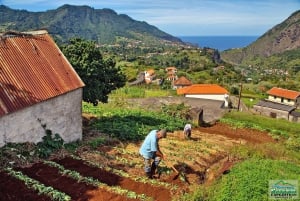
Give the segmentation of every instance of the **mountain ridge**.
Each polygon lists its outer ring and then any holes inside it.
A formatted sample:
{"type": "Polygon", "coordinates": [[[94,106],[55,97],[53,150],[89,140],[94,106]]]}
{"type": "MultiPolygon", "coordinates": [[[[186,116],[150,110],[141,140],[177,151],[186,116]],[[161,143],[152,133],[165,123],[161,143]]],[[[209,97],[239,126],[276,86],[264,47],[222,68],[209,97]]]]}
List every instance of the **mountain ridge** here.
{"type": "Polygon", "coordinates": [[[243,48],[226,50],[221,53],[221,58],[225,61],[234,64],[249,64],[258,57],[262,58],[266,58],[275,55],[279,55],[284,53],[288,51],[294,51],[300,49],[300,9],[291,14],[287,19],[271,28],[261,36],[255,41],[247,46],[243,48]]]}
{"type": "Polygon", "coordinates": [[[125,14],[117,14],[114,10],[107,8],[99,9],[95,9],[86,5],[82,6],[76,6],[65,4],[56,9],[44,11],[45,12],[33,12],[25,10],[20,10],[12,9],[4,5],[0,5],[0,32],[3,32],[11,30],[16,31],[25,31],[41,29],[46,29],[51,34],[55,36],[57,40],[64,42],[73,37],[81,37],[88,40],[93,40],[99,43],[106,43],[110,44],[115,42],[118,37],[123,37],[138,40],[145,41],[145,36],[149,40],[165,40],[178,43],[183,43],[180,39],[160,30],[156,27],[144,21],[137,21],[125,14]]]}

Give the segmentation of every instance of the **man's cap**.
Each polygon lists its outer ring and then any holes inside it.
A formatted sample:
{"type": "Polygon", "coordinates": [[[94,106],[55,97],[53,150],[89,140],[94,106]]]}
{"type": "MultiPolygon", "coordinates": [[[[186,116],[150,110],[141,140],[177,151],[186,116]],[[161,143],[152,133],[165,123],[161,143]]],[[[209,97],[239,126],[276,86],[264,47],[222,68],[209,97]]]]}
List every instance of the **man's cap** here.
{"type": "Polygon", "coordinates": [[[162,129],[158,132],[160,132],[162,137],[165,138],[167,133],[167,130],[166,129],[162,129]]]}

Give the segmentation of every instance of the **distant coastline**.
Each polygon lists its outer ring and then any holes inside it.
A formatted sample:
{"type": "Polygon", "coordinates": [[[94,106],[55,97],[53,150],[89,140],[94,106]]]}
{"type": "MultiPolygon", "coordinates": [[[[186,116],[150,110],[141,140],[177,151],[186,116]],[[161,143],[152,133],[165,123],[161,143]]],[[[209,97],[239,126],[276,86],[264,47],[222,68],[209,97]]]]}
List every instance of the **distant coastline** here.
{"type": "Polygon", "coordinates": [[[201,48],[206,47],[217,49],[220,51],[223,51],[228,49],[245,47],[255,41],[260,36],[176,36],[179,38],[183,41],[186,42],[196,45],[201,48]]]}

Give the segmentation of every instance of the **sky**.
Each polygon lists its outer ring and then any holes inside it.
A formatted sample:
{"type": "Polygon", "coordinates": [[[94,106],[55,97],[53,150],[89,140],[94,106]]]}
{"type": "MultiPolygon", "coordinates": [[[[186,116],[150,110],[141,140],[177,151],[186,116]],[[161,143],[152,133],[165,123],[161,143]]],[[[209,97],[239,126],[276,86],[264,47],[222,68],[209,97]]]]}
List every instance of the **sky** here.
{"type": "Polygon", "coordinates": [[[75,5],[86,5],[96,9],[110,8],[119,14],[125,14],[135,20],[144,21],[151,25],[155,26],[161,30],[174,36],[225,36],[229,35],[250,36],[260,36],[276,25],[287,19],[291,14],[300,9],[300,0],[49,0],[0,0],[0,4],[5,5],[13,9],[22,9],[34,12],[50,10],[56,9],[64,4],[75,5]]]}

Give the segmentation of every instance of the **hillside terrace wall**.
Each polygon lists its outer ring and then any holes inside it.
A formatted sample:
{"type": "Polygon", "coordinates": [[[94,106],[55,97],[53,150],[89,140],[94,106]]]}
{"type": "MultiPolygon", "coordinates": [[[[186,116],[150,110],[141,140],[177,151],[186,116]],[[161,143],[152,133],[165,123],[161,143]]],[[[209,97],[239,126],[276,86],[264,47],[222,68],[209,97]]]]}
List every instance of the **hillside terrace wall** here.
{"type": "Polygon", "coordinates": [[[254,104],[253,109],[254,111],[259,114],[262,115],[270,117],[275,117],[271,115],[274,114],[276,114],[276,118],[279,119],[284,119],[289,120],[289,112],[287,111],[280,110],[269,108],[259,106],[255,105],[254,104]]]}
{"type": "Polygon", "coordinates": [[[51,130],[53,134],[58,133],[62,137],[65,142],[70,142],[82,139],[82,88],[73,91],[39,103],[10,114],[0,117],[0,147],[4,146],[7,142],[16,143],[31,142],[36,143],[42,141],[42,137],[46,134],[41,124],[45,124],[47,129],[51,130]]]}
{"type": "Polygon", "coordinates": [[[192,108],[197,108],[202,110],[201,122],[206,123],[213,122],[222,117],[227,111],[223,106],[224,106],[224,101],[213,100],[197,98],[177,97],[173,97],[169,96],[171,97],[162,97],[156,98],[158,97],[146,98],[137,98],[127,99],[128,103],[133,105],[142,107],[144,109],[154,110],[158,110],[160,109],[162,105],[174,104],[178,104],[185,103],[183,104],[189,106],[192,108]]]}

